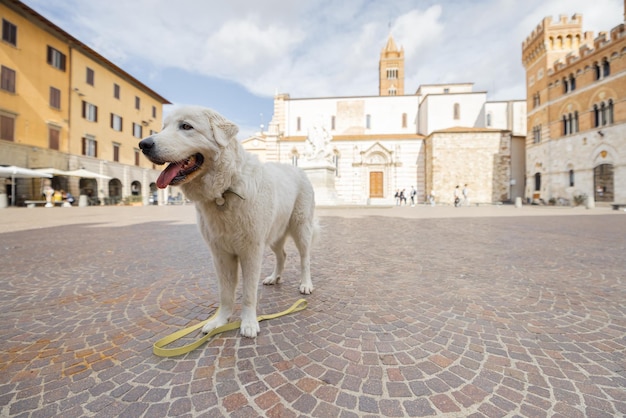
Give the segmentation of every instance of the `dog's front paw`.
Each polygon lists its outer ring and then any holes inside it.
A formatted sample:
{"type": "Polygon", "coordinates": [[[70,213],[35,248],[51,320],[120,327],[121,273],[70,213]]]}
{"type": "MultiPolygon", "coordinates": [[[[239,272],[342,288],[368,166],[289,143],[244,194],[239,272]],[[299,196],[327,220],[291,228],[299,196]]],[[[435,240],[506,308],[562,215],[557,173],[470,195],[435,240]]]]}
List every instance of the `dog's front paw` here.
{"type": "Polygon", "coordinates": [[[308,295],[312,293],[314,289],[312,284],[310,283],[306,284],[301,284],[299,290],[301,294],[303,294],[308,295]]]}
{"type": "Polygon", "coordinates": [[[228,318],[220,318],[219,316],[209,321],[203,326],[202,331],[203,333],[207,334],[217,328],[224,325],[228,322],[228,318]]]}
{"type": "Polygon", "coordinates": [[[280,283],[281,277],[274,274],[268,276],[264,279],[262,283],[265,285],[273,285],[277,283],[280,283]]]}
{"type": "Polygon", "coordinates": [[[242,336],[251,338],[255,338],[260,331],[260,327],[258,322],[255,317],[253,320],[249,320],[243,319],[242,320],[240,328],[240,332],[242,336]]]}

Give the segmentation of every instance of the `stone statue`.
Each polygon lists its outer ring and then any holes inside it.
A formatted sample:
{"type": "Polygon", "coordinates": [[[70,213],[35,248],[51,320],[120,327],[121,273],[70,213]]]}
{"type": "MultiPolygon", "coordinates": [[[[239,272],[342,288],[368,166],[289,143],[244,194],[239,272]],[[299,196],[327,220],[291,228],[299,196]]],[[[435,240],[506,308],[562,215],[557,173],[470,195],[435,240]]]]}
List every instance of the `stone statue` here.
{"type": "Polygon", "coordinates": [[[306,139],[304,156],[308,161],[315,162],[332,162],[332,151],[329,143],[332,141],[332,137],[325,128],[314,126],[309,132],[306,139]]]}

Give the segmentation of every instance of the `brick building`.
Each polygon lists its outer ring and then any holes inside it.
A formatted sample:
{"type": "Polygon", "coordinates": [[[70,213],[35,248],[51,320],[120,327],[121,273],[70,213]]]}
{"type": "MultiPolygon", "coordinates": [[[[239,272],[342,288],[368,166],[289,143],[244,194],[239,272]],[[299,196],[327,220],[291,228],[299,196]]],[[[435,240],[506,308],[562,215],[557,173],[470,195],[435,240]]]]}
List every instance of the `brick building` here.
{"type": "Polygon", "coordinates": [[[576,14],[569,18],[561,16],[557,22],[546,16],[522,44],[522,60],[526,70],[528,119],[526,174],[526,195],[545,202],[562,200],[571,201],[576,197],[591,196],[598,202],[611,202],[626,203],[626,29],[623,23],[608,32],[600,32],[595,38],[592,32],[583,32],[583,16],[576,14]]]}

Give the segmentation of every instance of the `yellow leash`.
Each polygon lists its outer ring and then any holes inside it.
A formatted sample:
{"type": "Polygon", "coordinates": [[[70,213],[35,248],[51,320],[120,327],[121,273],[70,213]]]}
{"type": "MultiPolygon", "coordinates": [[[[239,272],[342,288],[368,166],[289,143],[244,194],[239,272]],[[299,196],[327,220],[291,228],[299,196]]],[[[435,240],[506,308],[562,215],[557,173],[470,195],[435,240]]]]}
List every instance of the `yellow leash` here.
{"type": "MultiPolygon", "coordinates": [[[[226,324],[213,330],[194,342],[180,347],[172,348],[162,348],[202,327],[218,313],[217,310],[210,318],[192,326],[171,334],[155,342],[153,346],[153,353],[158,356],[163,357],[172,357],[181,355],[192,351],[202,345],[212,337],[218,334],[228,331],[238,329],[242,321],[237,321],[226,324]]],[[[303,310],[307,307],[307,301],[304,299],[298,299],[292,306],[285,310],[277,313],[257,316],[257,320],[260,322],[264,320],[272,319],[303,310]]]]}

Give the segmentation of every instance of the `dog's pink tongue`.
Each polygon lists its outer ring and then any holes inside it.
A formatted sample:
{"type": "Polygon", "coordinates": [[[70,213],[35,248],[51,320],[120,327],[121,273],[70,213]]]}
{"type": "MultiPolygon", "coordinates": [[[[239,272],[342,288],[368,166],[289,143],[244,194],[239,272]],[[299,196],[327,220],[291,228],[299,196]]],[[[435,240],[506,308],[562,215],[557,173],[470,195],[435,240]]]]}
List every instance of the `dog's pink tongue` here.
{"type": "Polygon", "coordinates": [[[157,187],[162,189],[168,186],[177,175],[181,168],[182,163],[170,163],[161,173],[156,181],[157,187]]]}

